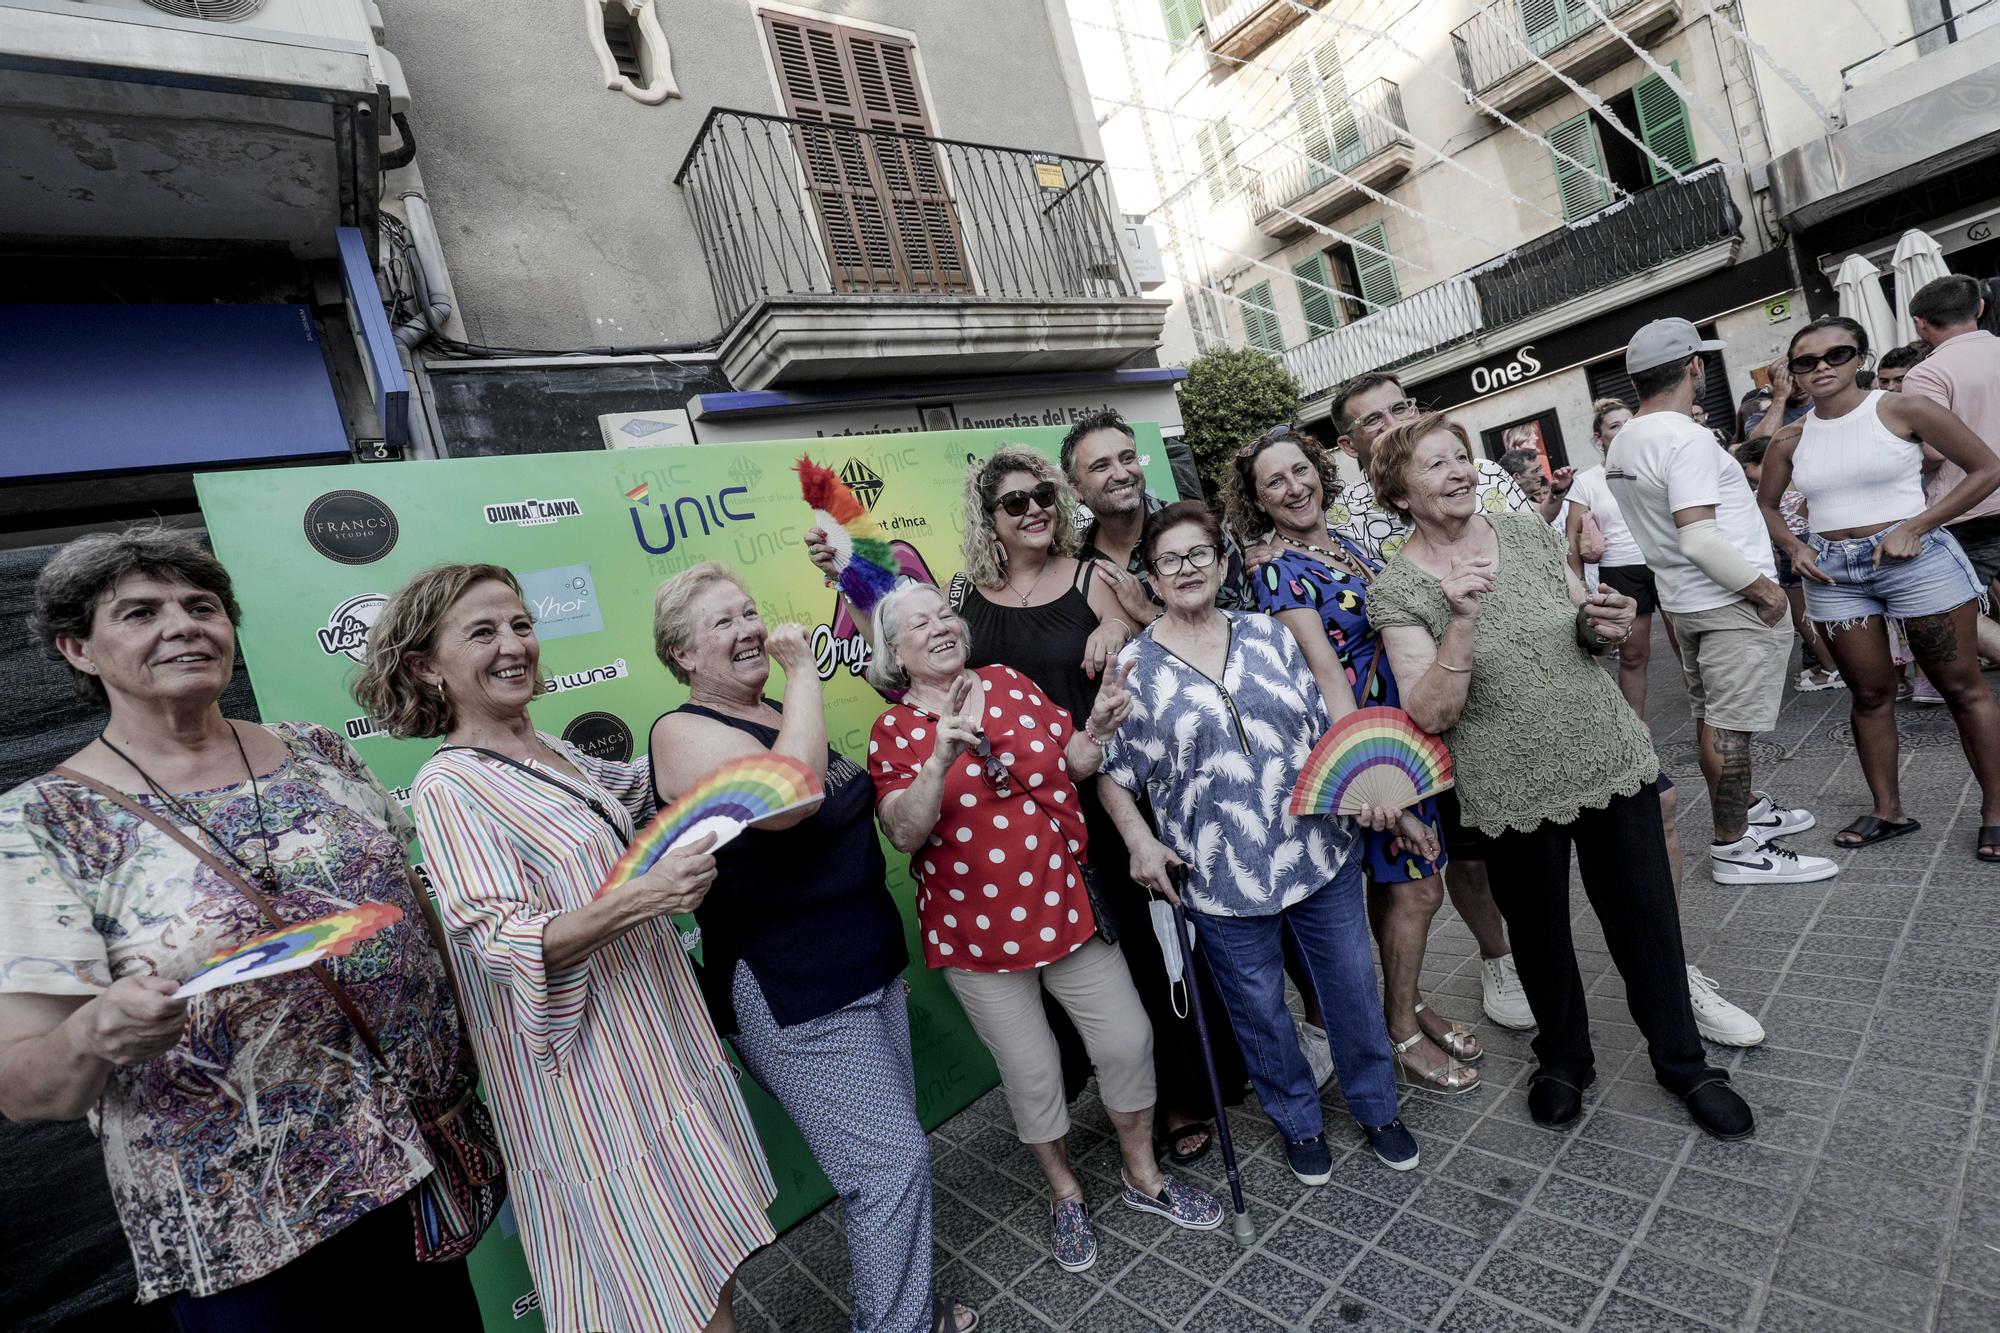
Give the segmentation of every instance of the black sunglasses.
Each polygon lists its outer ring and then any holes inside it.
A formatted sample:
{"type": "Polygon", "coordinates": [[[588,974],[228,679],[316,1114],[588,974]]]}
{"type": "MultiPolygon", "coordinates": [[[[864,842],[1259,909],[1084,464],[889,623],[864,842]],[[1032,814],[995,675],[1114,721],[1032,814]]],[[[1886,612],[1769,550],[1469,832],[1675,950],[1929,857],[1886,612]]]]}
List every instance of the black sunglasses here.
{"type": "Polygon", "coordinates": [[[1058,494],[1056,484],[1044,480],[1031,490],[1014,490],[998,497],[993,507],[995,511],[1004,510],[1011,516],[1018,518],[1024,516],[1031,502],[1040,508],[1046,510],[1054,508],[1058,494]]]}
{"type": "Polygon", "coordinates": [[[1012,795],[1011,774],[1007,767],[993,750],[989,739],[982,732],[974,748],[975,755],[982,761],[982,779],[997,796],[1004,799],[1012,795]]]}
{"type": "Polygon", "coordinates": [[[1823,363],[1830,367],[1838,367],[1854,360],[1862,354],[1857,345],[1841,345],[1830,349],[1822,355],[1802,355],[1791,358],[1787,363],[1787,368],[1792,375],[1801,376],[1811,373],[1823,363]]]}

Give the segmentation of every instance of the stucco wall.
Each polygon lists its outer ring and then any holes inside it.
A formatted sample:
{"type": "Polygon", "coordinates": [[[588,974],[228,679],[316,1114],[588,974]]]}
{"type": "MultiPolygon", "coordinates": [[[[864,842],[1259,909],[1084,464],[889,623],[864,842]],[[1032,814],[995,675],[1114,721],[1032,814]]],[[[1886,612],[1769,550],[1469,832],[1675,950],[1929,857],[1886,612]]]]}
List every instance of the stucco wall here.
{"type": "MultiPolygon", "coordinates": [[[[598,11],[593,0],[383,0],[389,45],[403,64],[412,95],[411,118],[428,193],[471,340],[497,345],[542,347],[682,341],[714,336],[719,321],[690,213],[672,178],[711,106],[778,113],[782,110],[751,0],[677,0],[659,7],[682,97],[649,107],[605,87],[587,32],[598,11]]],[[[914,37],[939,135],[1075,154],[1088,152],[1048,10],[1040,3],[938,5],[922,0],[836,0],[790,7],[829,19],[877,23],[914,37]]]]}

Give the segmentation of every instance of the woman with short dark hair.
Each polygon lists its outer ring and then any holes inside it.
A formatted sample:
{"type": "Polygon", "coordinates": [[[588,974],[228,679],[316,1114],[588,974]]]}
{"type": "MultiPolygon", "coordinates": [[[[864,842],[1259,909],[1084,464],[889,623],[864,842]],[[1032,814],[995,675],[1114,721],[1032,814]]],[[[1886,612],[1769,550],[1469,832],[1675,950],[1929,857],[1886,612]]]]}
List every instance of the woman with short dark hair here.
{"type": "Polygon", "coordinates": [[[352,1323],[352,1310],[328,1300],[329,1274],[363,1273],[396,1293],[398,1319],[437,1329],[476,1326],[479,1317],[463,1262],[417,1263],[408,1195],[434,1170],[420,1119],[457,1075],[461,1038],[449,983],[406,859],[410,820],[341,738],[312,723],[259,724],[225,718],[218,702],[231,677],[239,612],[228,573],[190,532],[145,527],[77,539],[58,552],[38,577],[32,626],[43,647],[107,713],[103,731],[63,765],[0,796],[0,1110],[15,1120],[93,1117],[117,1209],[133,1251],[141,1301],[166,1300],[183,1331],[329,1330],[352,1323]],[[324,967],[372,1029],[364,1035],[315,972],[303,970],[173,999],[209,956],[272,930],[267,910],[296,923],[365,902],[393,904],[403,919],[324,967]]]}
{"type": "MultiPolygon", "coordinates": [[[[1332,1162],[1316,1080],[1299,1046],[1284,996],[1284,936],[1289,932],[1322,1012],[1343,1096],[1379,1161],[1399,1171],[1417,1165],[1418,1147],[1400,1119],[1393,1059],[1374,980],[1357,839],[1342,820],[1326,815],[1292,816],[1286,808],[1303,761],[1333,720],[1352,712],[1356,701],[1344,688],[1325,696],[1289,631],[1266,615],[1219,611],[1214,604],[1223,557],[1220,525],[1199,501],[1182,501],[1148,516],[1140,546],[1167,609],[1119,658],[1130,665],[1131,711],[1110,742],[1098,791],[1130,850],[1132,879],[1158,894],[1185,899],[1262,1104],[1285,1138],[1288,1163],[1299,1181],[1316,1185],[1330,1180],[1332,1162]],[[1157,838],[1138,810],[1137,797],[1148,797],[1161,834],[1157,838]],[[1184,893],[1168,877],[1173,865],[1188,871],[1184,893]]],[[[1422,858],[1438,855],[1436,834],[1407,812],[1369,811],[1365,826],[1398,830],[1422,858]]]]}

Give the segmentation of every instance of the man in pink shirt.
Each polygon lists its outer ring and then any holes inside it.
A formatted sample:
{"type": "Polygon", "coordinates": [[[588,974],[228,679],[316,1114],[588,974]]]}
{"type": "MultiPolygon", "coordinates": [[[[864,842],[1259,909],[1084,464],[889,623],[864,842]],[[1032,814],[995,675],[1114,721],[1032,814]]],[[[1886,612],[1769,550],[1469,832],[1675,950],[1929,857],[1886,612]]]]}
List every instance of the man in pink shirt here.
{"type": "MultiPolygon", "coordinates": [[[[1991,449],[2000,446],[2000,339],[1978,325],[1984,305],[1978,280],[1952,273],[1928,283],[1911,297],[1910,310],[1918,335],[1932,350],[1926,359],[1909,369],[1901,390],[1931,399],[1959,416],[1991,449]]],[[[1982,585],[1989,590],[1988,617],[2000,612],[2000,492],[1996,492],[1945,527],[1962,546],[1982,585]]],[[[2000,661],[2000,623],[1983,616],[1978,624],[1981,656],[2000,661]]],[[[1930,494],[1937,495],[1959,484],[1965,473],[1945,460],[1930,484],[1930,494]]]]}

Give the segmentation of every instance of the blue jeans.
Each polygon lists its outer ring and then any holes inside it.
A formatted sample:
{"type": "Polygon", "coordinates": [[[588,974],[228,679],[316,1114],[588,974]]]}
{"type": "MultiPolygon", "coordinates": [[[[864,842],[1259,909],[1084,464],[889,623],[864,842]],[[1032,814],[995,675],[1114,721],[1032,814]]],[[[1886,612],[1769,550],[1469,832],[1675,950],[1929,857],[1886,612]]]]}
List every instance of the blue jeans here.
{"type": "Polygon", "coordinates": [[[1936,530],[1923,535],[1918,555],[1907,560],[1876,560],[1876,550],[1893,528],[1866,538],[1830,540],[1812,532],[1805,538],[1821,571],[1836,581],[1830,585],[1807,581],[1805,592],[1808,617],[1830,627],[1860,621],[1873,614],[1911,620],[1947,612],[1985,594],[1960,543],[1948,531],[1936,530]]]}
{"type": "Polygon", "coordinates": [[[1343,1096],[1357,1121],[1368,1126],[1384,1125],[1399,1115],[1394,1068],[1375,975],[1365,908],[1362,868],[1358,856],[1344,865],[1331,883],[1306,899],[1273,915],[1234,917],[1189,912],[1264,1109],[1285,1136],[1297,1142],[1323,1133],[1324,1121],[1319,1094],[1286,1005],[1283,935],[1287,931],[1319,1001],[1343,1096]]]}

